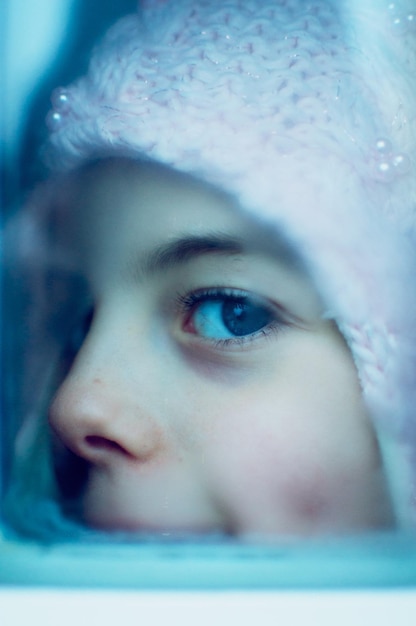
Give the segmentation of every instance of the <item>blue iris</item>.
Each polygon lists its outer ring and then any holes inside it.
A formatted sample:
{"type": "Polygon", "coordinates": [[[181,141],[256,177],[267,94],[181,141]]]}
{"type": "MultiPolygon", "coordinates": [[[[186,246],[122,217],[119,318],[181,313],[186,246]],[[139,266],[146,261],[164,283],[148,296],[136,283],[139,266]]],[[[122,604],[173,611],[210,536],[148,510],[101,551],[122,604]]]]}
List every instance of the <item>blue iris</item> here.
{"type": "Polygon", "coordinates": [[[193,322],[194,328],[197,334],[208,338],[217,339],[226,339],[245,336],[254,334],[270,324],[274,319],[274,314],[270,309],[246,297],[234,298],[222,298],[210,299],[203,301],[194,309],[193,322]]]}

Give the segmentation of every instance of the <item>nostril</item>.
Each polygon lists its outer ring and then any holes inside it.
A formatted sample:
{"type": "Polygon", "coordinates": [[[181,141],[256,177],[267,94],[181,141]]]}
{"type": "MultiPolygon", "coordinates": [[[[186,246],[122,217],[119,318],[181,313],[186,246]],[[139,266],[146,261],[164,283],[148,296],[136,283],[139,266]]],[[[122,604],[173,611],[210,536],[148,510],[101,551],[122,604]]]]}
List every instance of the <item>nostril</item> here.
{"type": "Polygon", "coordinates": [[[85,441],[87,445],[91,448],[119,453],[127,456],[131,456],[129,452],[123,447],[115,441],[100,436],[90,435],[85,437],[85,441]]]}

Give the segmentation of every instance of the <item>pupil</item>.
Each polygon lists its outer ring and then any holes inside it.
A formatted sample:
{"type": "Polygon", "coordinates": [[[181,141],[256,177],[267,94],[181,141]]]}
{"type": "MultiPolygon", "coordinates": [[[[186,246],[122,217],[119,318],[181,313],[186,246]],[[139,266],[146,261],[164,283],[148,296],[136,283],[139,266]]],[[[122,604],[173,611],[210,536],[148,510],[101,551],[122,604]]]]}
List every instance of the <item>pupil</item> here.
{"type": "Polygon", "coordinates": [[[231,333],[236,336],[242,336],[252,334],[269,324],[272,318],[271,313],[265,308],[252,303],[229,301],[223,304],[222,315],[222,319],[224,324],[231,333]]]}

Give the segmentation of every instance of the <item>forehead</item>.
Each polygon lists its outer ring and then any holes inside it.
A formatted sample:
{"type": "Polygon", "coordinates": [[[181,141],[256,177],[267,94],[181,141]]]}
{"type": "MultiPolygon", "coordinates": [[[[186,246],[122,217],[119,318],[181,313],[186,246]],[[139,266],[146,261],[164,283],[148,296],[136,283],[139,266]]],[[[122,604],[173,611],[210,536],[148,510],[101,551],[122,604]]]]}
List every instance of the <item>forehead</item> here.
{"type": "Polygon", "coordinates": [[[90,223],[96,222],[138,224],[142,226],[147,222],[152,222],[154,227],[161,219],[175,229],[175,225],[179,220],[192,218],[190,226],[195,227],[202,221],[207,222],[211,220],[225,226],[232,218],[232,203],[225,195],[196,181],[192,178],[178,173],[158,164],[137,162],[125,159],[110,159],[92,165],[80,172],[76,185],[77,194],[75,210],[76,219],[86,226],[90,223]]]}
{"type": "Polygon", "coordinates": [[[154,163],[144,163],[122,158],[105,160],[86,167],[77,174],[69,212],[69,230],[78,248],[84,242],[90,251],[99,246],[110,244],[115,254],[118,241],[121,247],[140,246],[146,250],[166,240],[181,236],[202,237],[206,234],[233,237],[241,248],[248,252],[258,251],[276,258],[294,268],[300,269],[302,262],[287,238],[276,228],[271,229],[269,224],[259,222],[241,208],[233,198],[215,188],[186,175],[154,163]]]}

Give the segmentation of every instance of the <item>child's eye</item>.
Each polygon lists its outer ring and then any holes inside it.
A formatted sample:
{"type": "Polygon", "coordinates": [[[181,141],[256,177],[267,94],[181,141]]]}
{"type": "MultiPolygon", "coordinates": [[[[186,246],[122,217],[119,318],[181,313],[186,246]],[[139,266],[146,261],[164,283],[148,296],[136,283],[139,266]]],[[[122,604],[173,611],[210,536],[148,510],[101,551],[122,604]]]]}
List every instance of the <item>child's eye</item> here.
{"type": "Polygon", "coordinates": [[[198,291],[181,298],[181,303],[186,312],[183,327],[185,331],[195,334],[203,338],[220,341],[253,337],[283,322],[273,307],[262,299],[254,295],[238,290],[215,289],[215,290],[198,291]]]}

